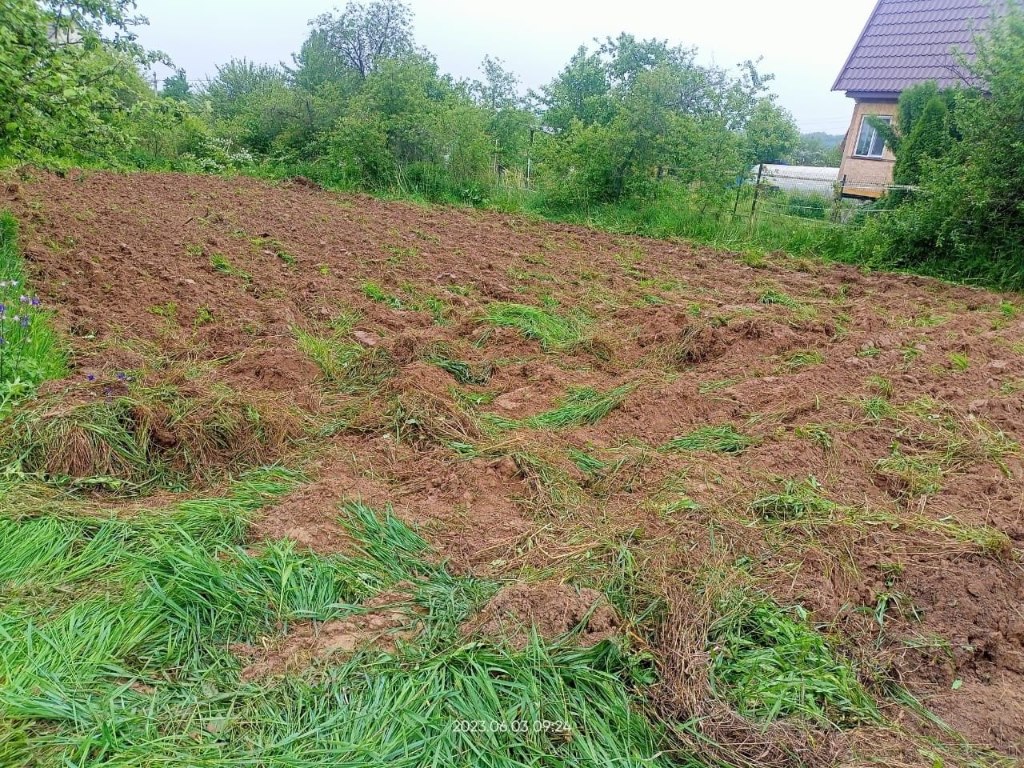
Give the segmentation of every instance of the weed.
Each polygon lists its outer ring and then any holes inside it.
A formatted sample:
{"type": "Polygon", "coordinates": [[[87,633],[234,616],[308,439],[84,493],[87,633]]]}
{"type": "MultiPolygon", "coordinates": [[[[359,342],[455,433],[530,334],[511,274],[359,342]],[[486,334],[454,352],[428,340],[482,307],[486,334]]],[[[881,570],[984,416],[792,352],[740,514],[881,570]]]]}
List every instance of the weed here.
{"type": "Polygon", "coordinates": [[[880,722],[880,715],[874,703],[862,688],[852,667],[836,656],[823,637],[807,625],[807,614],[799,607],[787,612],[766,598],[740,592],[723,599],[718,608],[720,616],[710,627],[711,670],[710,674],[713,690],[734,705],[741,715],[763,721],[797,716],[821,726],[846,727],[880,722]]]}
{"type": "Polygon", "coordinates": [[[875,472],[889,483],[893,491],[899,495],[914,498],[926,495],[933,495],[940,490],[943,476],[941,461],[938,456],[926,454],[906,454],[899,444],[894,444],[890,455],[878,461],[875,465],[875,472]]]}
{"type": "Polygon", "coordinates": [[[215,317],[211,309],[206,306],[199,306],[196,311],[196,315],[193,324],[196,327],[200,327],[211,324],[215,321],[215,317]]]}
{"type": "Polygon", "coordinates": [[[242,279],[246,283],[251,282],[252,276],[247,272],[236,267],[230,262],[226,256],[220,253],[213,253],[209,259],[211,267],[217,272],[226,275],[242,279]]]}
{"type": "Polygon", "coordinates": [[[26,284],[24,267],[17,240],[17,224],[11,213],[3,212],[0,216],[0,418],[16,403],[29,396],[42,381],[63,376],[66,371],[66,356],[49,324],[49,318],[37,296],[33,295],[26,284]]]}
{"type": "Polygon", "coordinates": [[[955,371],[964,372],[970,368],[970,361],[968,356],[964,353],[960,353],[954,352],[949,355],[950,364],[955,371]]]}
{"type": "Polygon", "coordinates": [[[830,452],[834,447],[834,440],[830,426],[819,424],[807,424],[797,427],[794,431],[798,437],[808,440],[819,447],[826,452],[830,452]]]}
{"type": "Polygon", "coordinates": [[[821,485],[813,476],[802,482],[786,481],[783,490],[779,493],[760,496],[752,501],[750,508],[755,515],[767,521],[789,522],[798,521],[812,521],[823,517],[828,518],[836,508],[836,504],[821,495],[821,485]]]}
{"type": "Polygon", "coordinates": [[[399,297],[389,293],[376,283],[368,281],[361,286],[362,293],[369,299],[375,302],[384,304],[392,309],[399,310],[405,309],[403,302],[399,297]]]}
{"type": "Polygon", "coordinates": [[[775,289],[770,288],[763,291],[758,297],[758,302],[765,305],[779,305],[794,309],[800,306],[799,302],[787,294],[775,289]]]}
{"type": "Polygon", "coordinates": [[[861,405],[866,415],[873,420],[877,422],[895,415],[896,410],[890,402],[884,397],[877,396],[864,399],[861,401],[861,405]]]}
{"type": "Polygon", "coordinates": [[[185,392],[169,387],[154,389],[133,385],[126,394],[104,396],[82,403],[61,404],[59,394],[13,412],[9,421],[0,425],[0,462],[10,471],[34,476],[45,482],[74,489],[103,490],[118,494],[136,494],[153,487],[179,488],[215,477],[237,468],[261,464],[279,452],[297,430],[290,412],[224,388],[200,392],[185,392]]]}
{"type": "Polygon", "coordinates": [[[894,387],[892,381],[879,375],[873,375],[867,378],[867,386],[879,395],[887,400],[891,399],[894,394],[894,387]]]}
{"type": "Polygon", "coordinates": [[[587,453],[576,449],[570,449],[568,453],[569,458],[577,467],[582,472],[588,475],[592,475],[600,472],[607,467],[606,463],[587,453]]]}
{"type": "Polygon", "coordinates": [[[396,369],[395,362],[388,351],[380,347],[368,348],[344,339],[338,334],[333,337],[320,337],[298,328],[294,332],[300,350],[315,362],[328,382],[349,393],[356,393],[374,389],[395,374],[396,369]]]}
{"type": "Polygon", "coordinates": [[[438,367],[452,375],[459,384],[465,385],[482,386],[488,384],[493,372],[493,366],[489,363],[476,365],[458,360],[453,360],[438,354],[427,356],[426,361],[438,367]]]}
{"type": "Polygon", "coordinates": [[[727,379],[710,382],[707,382],[699,386],[698,390],[701,395],[707,395],[722,389],[731,387],[741,382],[741,379],[727,379]]]}
{"type": "Polygon", "coordinates": [[[792,353],[785,358],[786,367],[790,370],[798,370],[804,367],[821,364],[824,362],[824,355],[818,351],[812,351],[804,350],[792,353]]]}
{"type": "Polygon", "coordinates": [[[663,450],[703,452],[709,452],[729,454],[738,454],[759,443],[756,439],[738,432],[730,425],[702,427],[684,436],[678,437],[670,441],[664,446],[663,450]]]}
{"type": "Polygon", "coordinates": [[[664,505],[663,510],[663,514],[671,516],[676,515],[681,513],[694,512],[701,510],[701,505],[689,497],[685,496],[672,501],[664,505]]]}

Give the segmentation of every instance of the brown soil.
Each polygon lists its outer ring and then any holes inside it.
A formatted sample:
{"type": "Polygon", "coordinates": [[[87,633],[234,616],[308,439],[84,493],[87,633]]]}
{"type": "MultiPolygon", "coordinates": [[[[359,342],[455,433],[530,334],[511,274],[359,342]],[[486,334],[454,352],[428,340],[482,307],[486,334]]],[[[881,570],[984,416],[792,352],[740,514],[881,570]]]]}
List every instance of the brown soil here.
{"type": "Polygon", "coordinates": [[[534,632],[541,638],[552,641],[558,640],[575,631],[572,640],[582,647],[589,647],[614,636],[619,623],[614,611],[602,594],[592,589],[578,589],[562,584],[543,583],[539,584],[515,584],[505,588],[494,597],[471,619],[462,628],[466,635],[479,634],[505,642],[517,649],[525,648],[534,632]]]}
{"type": "MultiPolygon", "coordinates": [[[[705,555],[744,557],[754,577],[781,602],[802,602],[865,667],[896,678],[971,742],[1020,756],[1024,739],[1021,702],[1024,491],[1024,308],[1018,298],[926,280],[771,256],[757,269],[735,256],[679,243],[623,237],[516,216],[421,206],[334,194],[305,185],[168,174],[27,173],[17,193],[0,197],[19,217],[32,280],[74,349],[75,378],[141,370],[158,384],[168,368],[197,370],[204,385],[218,384],[348,426],[318,445],[312,481],[254,523],[253,539],[288,537],[319,552],[344,551],[348,543],[336,520],[338,504],[358,497],[415,525],[458,571],[511,579],[528,570],[580,585],[623,542],[634,548],[651,583],[688,583],[705,555]],[[374,375],[394,374],[372,393],[340,391],[298,350],[295,329],[331,338],[333,320],[354,311],[360,318],[346,339],[374,352],[374,375]],[[480,413],[520,419],[552,408],[570,387],[607,388],[637,382],[627,401],[597,424],[546,432],[519,429],[491,439],[480,430],[480,413]],[[585,342],[551,355],[513,329],[495,329],[480,321],[486,306],[495,300],[583,309],[592,319],[585,342]],[[749,511],[752,499],[811,476],[851,517],[770,524],[749,511]],[[757,445],[739,455],[656,451],[671,438],[722,423],[756,438],[757,445]],[[464,385],[426,359],[437,350],[493,374],[486,384],[464,385]],[[602,468],[586,473],[569,459],[571,449],[599,459],[602,468]],[[373,302],[362,288],[371,281],[393,297],[373,302]],[[466,460],[451,447],[466,442],[485,450],[466,460]],[[890,607],[881,626],[873,617],[881,599],[890,607]]],[[[557,634],[576,613],[563,591],[532,593],[517,586],[491,614],[527,617],[557,634]]]]}
{"type": "Polygon", "coordinates": [[[335,654],[350,654],[367,646],[393,651],[396,642],[412,638],[415,633],[413,623],[416,618],[401,606],[408,601],[408,596],[396,593],[385,593],[368,600],[364,605],[365,611],[343,619],[319,623],[305,622],[293,626],[282,636],[267,639],[259,645],[236,644],[230,649],[243,661],[242,680],[250,680],[300,672],[335,654]]]}

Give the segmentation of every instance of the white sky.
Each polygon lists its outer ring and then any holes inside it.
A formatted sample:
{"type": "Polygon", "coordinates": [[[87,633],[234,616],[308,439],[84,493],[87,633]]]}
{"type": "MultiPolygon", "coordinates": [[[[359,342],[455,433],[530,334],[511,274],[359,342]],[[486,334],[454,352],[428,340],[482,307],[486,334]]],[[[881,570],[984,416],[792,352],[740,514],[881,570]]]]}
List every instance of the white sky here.
{"type": "MultiPolygon", "coordinates": [[[[416,41],[434,53],[442,70],[458,77],[476,77],[484,54],[501,57],[527,88],[550,82],[580,44],[625,31],[642,38],[655,37],[699,48],[701,61],[729,67],[747,58],[763,56],[762,69],[777,75],[773,87],[783,105],[793,112],[803,131],[846,132],[853,104],[842,95],[829,92],[876,0],[617,0],[503,0],[408,0],[415,16],[416,41]]],[[[308,33],[308,20],[345,2],[340,0],[138,0],[139,12],[149,17],[151,25],[140,30],[140,40],[149,47],[165,50],[195,81],[215,73],[215,66],[235,57],[270,63],[288,62],[308,33]]]]}

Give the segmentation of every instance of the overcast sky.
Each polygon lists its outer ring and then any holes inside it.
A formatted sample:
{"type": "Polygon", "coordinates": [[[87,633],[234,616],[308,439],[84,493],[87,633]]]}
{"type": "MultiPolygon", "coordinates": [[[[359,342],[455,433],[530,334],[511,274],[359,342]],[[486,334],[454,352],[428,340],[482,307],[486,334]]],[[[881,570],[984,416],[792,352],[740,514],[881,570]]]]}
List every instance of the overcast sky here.
{"type": "MultiPolygon", "coordinates": [[[[496,2],[485,0],[408,0],[415,16],[416,40],[435,55],[442,70],[459,77],[476,77],[484,54],[502,58],[528,89],[552,80],[580,44],[624,31],[641,38],[655,37],[699,48],[701,61],[729,67],[747,58],[763,57],[762,69],[777,75],[773,86],[782,104],[793,112],[803,131],[846,132],[853,106],[842,94],[830,93],[831,87],[876,0],[701,0],[617,0],[524,0],[496,2]]],[[[287,62],[308,34],[308,20],[345,2],[323,0],[138,0],[139,11],[150,18],[150,26],[139,31],[142,43],[165,51],[196,81],[215,73],[215,66],[235,57],[270,63],[287,62]]]]}

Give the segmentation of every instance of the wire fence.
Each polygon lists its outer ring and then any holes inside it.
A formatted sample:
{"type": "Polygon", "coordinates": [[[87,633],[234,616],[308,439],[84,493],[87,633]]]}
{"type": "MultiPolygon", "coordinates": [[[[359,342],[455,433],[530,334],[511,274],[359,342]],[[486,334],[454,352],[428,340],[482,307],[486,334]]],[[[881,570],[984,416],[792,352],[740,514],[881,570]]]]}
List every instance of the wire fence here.
{"type": "Polygon", "coordinates": [[[912,193],[916,191],[915,187],[849,177],[841,174],[841,168],[763,164],[755,167],[744,177],[739,180],[733,213],[737,216],[748,215],[752,223],[759,216],[780,216],[831,224],[851,224],[865,216],[877,213],[881,210],[868,204],[874,200],[894,191],[912,193]]]}

